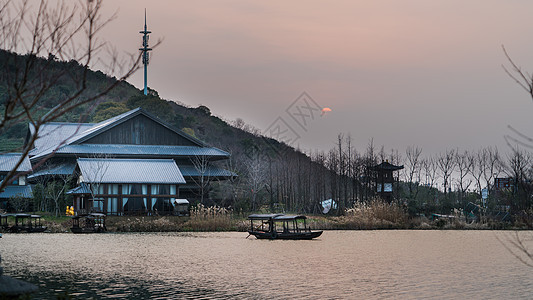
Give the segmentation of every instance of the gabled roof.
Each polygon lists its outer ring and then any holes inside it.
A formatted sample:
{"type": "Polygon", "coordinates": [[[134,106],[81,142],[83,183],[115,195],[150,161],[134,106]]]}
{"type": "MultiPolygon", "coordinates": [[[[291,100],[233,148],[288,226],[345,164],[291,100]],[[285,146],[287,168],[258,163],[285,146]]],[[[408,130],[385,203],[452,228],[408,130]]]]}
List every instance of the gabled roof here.
{"type": "MultiPolygon", "coordinates": [[[[30,156],[33,156],[41,152],[48,150],[52,150],[64,144],[66,140],[94,126],[94,123],[73,123],[52,122],[41,125],[38,136],[34,143],[34,148],[29,152],[30,156]]],[[[29,128],[30,134],[34,134],[35,130],[34,126],[29,122],[29,128]]]]}
{"type": "MultiPolygon", "coordinates": [[[[138,108],[95,124],[65,123],[51,123],[43,125],[40,130],[39,137],[35,142],[35,148],[31,152],[32,160],[46,156],[54,152],[59,152],[66,147],[77,145],[82,145],[82,143],[102,133],[139,115],[142,115],[163,126],[191,142],[199,147],[208,147],[205,143],[175,128],[140,108],[138,108]]],[[[34,129],[30,125],[30,132],[34,129]]]]}
{"type": "Polygon", "coordinates": [[[143,108],[138,108],[109,119],[98,123],[89,129],[75,136],[70,140],[69,139],[68,144],[79,144],[95,136],[104,131],[108,130],[141,114],[147,117],[163,126],[167,128],[197,145],[201,147],[206,147],[207,145],[201,141],[191,136],[186,134],[180,130],[178,130],[142,109],[143,108]]]}
{"type": "Polygon", "coordinates": [[[77,161],[84,182],[91,183],[125,183],[182,184],[186,183],[176,163],[171,159],[113,159],[103,158],[99,159],[81,158],[77,161]]]}
{"type": "MultiPolygon", "coordinates": [[[[81,144],[77,145],[67,145],[59,149],[54,153],[59,154],[69,154],[81,156],[85,156],[93,154],[104,154],[116,157],[125,156],[132,157],[137,156],[141,157],[164,158],[176,157],[181,156],[185,157],[208,156],[215,160],[230,157],[229,153],[214,147],[179,146],[153,145],[147,145],[105,144],[81,144]]],[[[33,157],[32,159],[38,159],[45,155],[44,154],[33,157]]]]}
{"type": "MultiPolygon", "coordinates": [[[[8,154],[4,154],[0,155],[0,172],[8,172],[12,170],[20,159],[22,155],[21,153],[6,153],[8,154]]],[[[27,156],[26,156],[22,162],[17,169],[18,172],[28,172],[32,170],[32,167],[30,161],[27,156]]]]}

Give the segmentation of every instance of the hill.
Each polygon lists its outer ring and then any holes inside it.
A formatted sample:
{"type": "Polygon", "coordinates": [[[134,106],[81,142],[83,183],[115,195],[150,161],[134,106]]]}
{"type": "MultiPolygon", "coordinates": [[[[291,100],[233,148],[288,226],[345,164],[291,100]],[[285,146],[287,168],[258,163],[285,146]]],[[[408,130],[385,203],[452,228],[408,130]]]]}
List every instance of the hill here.
{"type": "MultiPolygon", "coordinates": [[[[152,89],[146,97],[139,89],[126,82],[119,82],[117,86],[107,94],[94,102],[82,105],[60,117],[57,122],[97,122],[120,114],[134,108],[141,107],[159,118],[209,144],[231,153],[232,157],[224,167],[240,175],[225,182],[212,182],[211,204],[236,207],[243,210],[258,209],[264,206],[284,210],[316,212],[320,209],[318,203],[327,197],[329,187],[325,186],[331,175],[323,163],[315,161],[301,152],[287,145],[261,135],[260,131],[240,121],[228,122],[212,114],[209,108],[205,106],[192,107],[172,101],[163,99],[152,89]]],[[[86,70],[75,61],[58,61],[52,58],[47,59],[39,58],[37,64],[48,64],[47,74],[31,74],[37,78],[48,75],[52,77],[58,74],[68,74],[69,76],[58,76],[40,98],[38,107],[32,112],[35,117],[45,113],[77,90],[76,82],[70,79],[86,70]]],[[[27,120],[20,120],[0,132],[1,152],[15,151],[22,146],[27,130],[27,120]]],[[[98,94],[103,88],[117,80],[99,71],[89,71],[87,77],[87,88],[80,97],[86,97],[98,94]]],[[[0,79],[0,99],[4,100],[17,89],[10,84],[9,79],[17,75],[7,72],[0,79]]],[[[24,56],[0,50],[0,63],[13,58],[23,60],[24,56]]]]}

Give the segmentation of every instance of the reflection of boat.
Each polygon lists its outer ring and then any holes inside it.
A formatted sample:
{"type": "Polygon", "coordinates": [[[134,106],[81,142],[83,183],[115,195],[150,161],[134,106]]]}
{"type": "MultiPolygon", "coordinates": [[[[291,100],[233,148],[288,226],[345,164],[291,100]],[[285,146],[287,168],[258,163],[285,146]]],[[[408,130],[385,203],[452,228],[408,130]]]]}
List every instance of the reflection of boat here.
{"type": "Polygon", "coordinates": [[[90,213],[92,214],[80,215],[72,217],[72,224],[71,231],[74,233],[99,233],[107,231],[105,223],[105,219],[106,215],[101,213],[90,213]]]}
{"type": "MultiPolygon", "coordinates": [[[[48,227],[41,225],[41,216],[37,215],[23,214],[14,214],[15,220],[15,225],[9,227],[9,231],[16,233],[24,231],[31,233],[34,232],[44,232],[48,227]]],[[[7,223],[7,217],[6,219],[6,225],[7,223]]]]}
{"type": "Polygon", "coordinates": [[[251,226],[249,233],[259,239],[275,239],[298,240],[307,240],[319,237],[322,233],[322,231],[311,231],[309,227],[306,226],[306,221],[307,217],[302,215],[267,214],[252,214],[247,218],[250,220],[251,226]]]}

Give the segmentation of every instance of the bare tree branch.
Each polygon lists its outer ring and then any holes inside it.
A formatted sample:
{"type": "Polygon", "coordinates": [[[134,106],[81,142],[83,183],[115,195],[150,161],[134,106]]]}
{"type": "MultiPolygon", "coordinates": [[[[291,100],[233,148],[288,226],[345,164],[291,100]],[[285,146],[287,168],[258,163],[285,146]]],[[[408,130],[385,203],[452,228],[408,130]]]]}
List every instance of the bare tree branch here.
{"type": "MultiPolygon", "coordinates": [[[[141,54],[128,54],[127,59],[120,59],[116,51],[108,51],[109,58],[103,59],[99,55],[103,50],[112,48],[98,37],[98,33],[110,22],[116,18],[116,13],[105,19],[101,13],[103,0],[80,0],[76,2],[61,0],[55,3],[45,0],[39,1],[37,6],[33,7],[34,2],[27,0],[20,1],[0,0],[0,68],[7,71],[0,73],[0,83],[6,84],[5,98],[0,105],[0,132],[21,122],[29,122],[35,130],[20,150],[21,158],[7,175],[7,179],[0,183],[0,191],[6,186],[33,146],[42,125],[55,120],[81,106],[92,103],[106,95],[134,73],[140,66],[141,54]],[[108,80],[106,85],[96,90],[87,91],[89,68],[100,61],[107,61],[110,68],[107,72],[114,74],[117,67],[122,68],[116,80],[108,80]],[[76,89],[71,91],[52,108],[43,102],[46,94],[59,84],[66,81],[71,83],[76,89]],[[62,63],[55,63],[58,58],[62,63]]],[[[160,41],[151,47],[157,47],[160,41]]]]}

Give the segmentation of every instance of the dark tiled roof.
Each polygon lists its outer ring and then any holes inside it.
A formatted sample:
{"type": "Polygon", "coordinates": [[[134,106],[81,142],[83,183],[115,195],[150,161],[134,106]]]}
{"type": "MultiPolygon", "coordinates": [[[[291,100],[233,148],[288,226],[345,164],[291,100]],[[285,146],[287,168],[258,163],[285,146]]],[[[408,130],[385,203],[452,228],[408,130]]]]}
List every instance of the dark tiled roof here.
{"type": "MultiPolygon", "coordinates": [[[[21,157],[22,154],[18,153],[6,153],[8,154],[4,154],[0,155],[0,172],[8,172],[12,170],[21,157]]],[[[26,172],[31,171],[32,167],[31,166],[30,160],[26,156],[23,161],[19,166],[17,169],[18,172],[26,172]]]]}
{"type": "Polygon", "coordinates": [[[390,164],[388,161],[385,161],[380,164],[373,167],[374,170],[389,170],[394,171],[399,170],[404,168],[404,166],[398,166],[390,164]]]}
{"type": "Polygon", "coordinates": [[[66,194],[70,194],[74,195],[79,194],[91,194],[91,192],[89,188],[85,183],[81,183],[80,186],[77,187],[66,192],[66,194]]]}
{"type": "Polygon", "coordinates": [[[25,186],[7,186],[0,194],[0,198],[5,199],[7,199],[13,197],[20,196],[24,198],[32,198],[32,190],[31,186],[27,185],[23,185],[25,186]]]}
{"type": "MultiPolygon", "coordinates": [[[[68,123],[52,122],[41,125],[38,136],[34,143],[35,148],[30,151],[30,156],[38,155],[44,152],[48,153],[65,144],[65,141],[81,133],[94,126],[94,123],[68,123]]],[[[30,122],[30,133],[34,134],[35,130],[30,122]]]]}
{"type": "MultiPolygon", "coordinates": [[[[225,169],[214,166],[208,166],[204,173],[204,176],[217,177],[225,177],[236,176],[238,175],[234,173],[225,169]]],[[[187,177],[197,177],[201,176],[200,171],[195,167],[191,165],[180,165],[179,167],[182,174],[187,177]]]]}
{"type": "Polygon", "coordinates": [[[173,159],[110,159],[106,158],[98,159],[81,158],[77,160],[84,182],[115,183],[143,183],[166,184],[184,184],[185,180],[173,159]]]}
{"type": "Polygon", "coordinates": [[[109,144],[80,144],[78,145],[68,145],[61,148],[56,151],[56,154],[75,154],[79,155],[98,154],[107,154],[111,156],[118,156],[123,155],[132,156],[136,155],[146,157],[146,156],[159,157],[170,157],[183,156],[187,157],[196,156],[229,157],[229,153],[213,147],[181,146],[139,145],[109,144]]]}
{"type": "MultiPolygon", "coordinates": [[[[32,160],[36,160],[44,157],[54,152],[74,154],[83,153],[108,153],[115,150],[117,155],[124,154],[129,154],[133,151],[142,152],[133,154],[153,154],[149,151],[155,151],[156,155],[161,155],[155,147],[163,149],[168,152],[170,151],[170,155],[175,155],[173,151],[178,151],[186,150],[190,153],[192,148],[197,148],[200,154],[191,154],[195,155],[229,156],[228,153],[215,148],[211,148],[201,141],[174,128],[143,110],[139,108],[130,111],[96,124],[64,123],[51,123],[43,125],[40,130],[39,138],[35,142],[35,148],[31,152],[32,160]],[[134,147],[140,145],[109,145],[89,146],[81,143],[140,114],[149,118],[194,143],[197,147],[188,146],[189,149],[178,146],[172,150],[172,146],[158,146],[134,147]]],[[[29,130],[32,131],[31,125],[29,130]]]]}
{"type": "Polygon", "coordinates": [[[36,178],[41,176],[56,175],[72,175],[74,172],[76,165],[75,163],[61,163],[63,164],[54,165],[44,169],[33,173],[32,175],[28,176],[28,179],[31,179],[36,178]]]}

